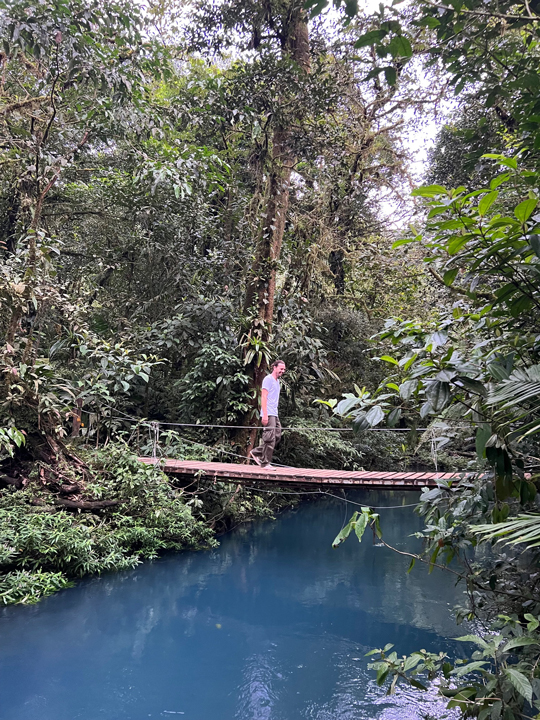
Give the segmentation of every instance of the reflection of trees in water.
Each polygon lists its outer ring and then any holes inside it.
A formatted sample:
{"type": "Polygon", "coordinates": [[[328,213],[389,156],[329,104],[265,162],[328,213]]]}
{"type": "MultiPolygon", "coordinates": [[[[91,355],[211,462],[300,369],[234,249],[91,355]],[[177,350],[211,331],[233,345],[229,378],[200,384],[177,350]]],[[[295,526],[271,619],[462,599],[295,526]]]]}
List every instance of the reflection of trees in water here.
{"type": "MultiPolygon", "coordinates": [[[[361,545],[353,539],[335,550],[330,550],[330,543],[340,529],[343,518],[348,518],[355,508],[349,504],[347,513],[343,513],[343,506],[329,504],[324,513],[316,505],[303,509],[303,514],[291,519],[294,531],[301,539],[297,544],[301,551],[295,557],[292,538],[290,554],[282,560],[291,564],[290,580],[276,588],[276,594],[293,597],[302,604],[308,606],[326,605],[338,611],[342,608],[367,612],[380,622],[396,623],[433,631],[444,636],[455,635],[456,627],[450,610],[461,598],[463,589],[455,586],[455,578],[448,573],[436,570],[429,576],[426,568],[420,565],[407,575],[409,560],[381,546],[374,545],[367,533],[361,545]],[[329,538],[328,543],[322,550],[311,541],[314,535],[329,538]],[[309,570],[299,575],[297,569],[308,565],[309,570]]],[[[409,537],[421,524],[420,519],[413,514],[413,508],[407,507],[380,511],[385,540],[402,550],[419,550],[419,540],[409,537]]],[[[385,502],[389,505],[407,505],[415,502],[415,493],[399,492],[377,493],[372,491],[363,495],[360,501],[366,504],[379,505],[385,502]]]]}
{"type": "MultiPolygon", "coordinates": [[[[330,549],[331,541],[339,529],[343,515],[343,506],[330,503],[306,505],[276,522],[260,522],[237,530],[233,535],[223,537],[221,548],[203,553],[183,553],[125,573],[106,576],[80,586],[78,612],[91,614],[100,595],[106,595],[107,615],[114,627],[121,627],[128,615],[131,619],[131,631],[127,636],[114,633],[121,645],[129,641],[134,657],[140,657],[145,645],[145,639],[158,624],[183,621],[183,633],[193,635],[197,623],[212,612],[204,593],[217,582],[222,592],[249,595],[253,600],[270,590],[279,601],[300,607],[325,609],[339,613],[340,609],[359,610],[373,615],[375,620],[430,629],[446,637],[456,631],[449,609],[459,598],[462,590],[454,588],[453,578],[436,571],[430,576],[422,566],[406,575],[407,560],[382,547],[374,547],[368,537],[360,544],[352,542],[335,550],[330,549]]],[[[382,511],[383,531],[390,543],[411,533],[415,528],[411,509],[382,511]]],[[[393,493],[385,502],[412,502],[411,494],[393,493]]],[[[374,503],[381,502],[381,495],[365,499],[374,503]]]]}
{"type": "MultiPolygon", "coordinates": [[[[259,522],[221,538],[221,546],[213,551],[172,555],[129,571],[82,582],[76,589],[59,594],[35,608],[8,609],[16,623],[6,623],[5,646],[15,646],[14,638],[28,635],[46,655],[48,667],[70,666],[84,656],[85,672],[100,693],[100,705],[115,713],[144,701],[153,707],[153,686],[166,695],[173,686],[188,706],[194,679],[210,670],[238,720],[263,720],[280,717],[309,717],[313,720],[342,719],[371,720],[378,692],[363,654],[373,647],[393,641],[401,654],[431,642],[428,629],[444,635],[456,634],[446,606],[457,596],[451,578],[427,574],[421,567],[407,576],[407,560],[369,542],[350,542],[333,551],[330,544],[352,509],[332,501],[304,505],[296,511],[284,514],[277,522],[259,522]],[[62,641],[50,646],[51,632],[62,641]],[[148,668],[154,673],[150,682],[148,668]]],[[[410,509],[382,512],[384,537],[393,542],[417,529],[410,509]]],[[[41,680],[25,699],[41,693],[41,680]]],[[[47,686],[63,687],[60,676],[47,686]]],[[[204,694],[194,703],[212,703],[204,694]]],[[[411,495],[402,495],[404,503],[412,502],[411,495]]],[[[58,689],[59,707],[65,701],[58,689]]],[[[390,502],[397,505],[401,498],[394,496],[390,502]]]]}

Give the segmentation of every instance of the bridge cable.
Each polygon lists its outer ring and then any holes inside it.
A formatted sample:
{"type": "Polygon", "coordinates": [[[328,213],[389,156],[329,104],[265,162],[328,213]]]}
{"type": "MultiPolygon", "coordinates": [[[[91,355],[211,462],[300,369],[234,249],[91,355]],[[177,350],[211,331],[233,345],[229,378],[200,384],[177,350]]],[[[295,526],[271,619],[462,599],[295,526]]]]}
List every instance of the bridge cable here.
{"type": "Polygon", "coordinates": [[[412,507],[417,507],[421,503],[413,503],[401,505],[387,506],[374,506],[367,503],[359,503],[348,499],[344,499],[329,492],[321,490],[309,491],[288,491],[264,489],[250,486],[242,484],[242,487],[257,492],[261,492],[285,495],[326,495],[336,500],[360,507],[368,507],[371,509],[383,510],[384,509],[398,509],[412,507]]]}
{"type": "MultiPolygon", "coordinates": [[[[116,408],[104,405],[103,407],[123,415],[125,417],[118,417],[112,416],[102,419],[111,420],[129,420],[142,423],[151,422],[155,422],[161,426],[203,428],[218,429],[238,429],[261,430],[263,426],[249,426],[237,425],[215,424],[191,423],[174,423],[133,417],[116,408]]],[[[292,426],[290,427],[282,427],[282,430],[293,431],[309,431],[307,430],[318,431],[353,432],[353,428],[338,428],[330,426],[292,426]]],[[[433,431],[435,428],[399,428],[377,427],[369,427],[365,431],[408,432],[416,431],[423,432],[429,430],[433,431]]],[[[470,424],[453,425],[453,427],[466,428],[471,428],[470,424]]]]}

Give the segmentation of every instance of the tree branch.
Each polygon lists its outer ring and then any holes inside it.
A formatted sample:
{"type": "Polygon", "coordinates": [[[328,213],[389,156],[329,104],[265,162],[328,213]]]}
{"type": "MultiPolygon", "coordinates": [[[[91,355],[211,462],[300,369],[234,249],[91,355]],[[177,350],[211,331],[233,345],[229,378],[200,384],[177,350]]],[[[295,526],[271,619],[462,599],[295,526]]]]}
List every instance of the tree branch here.
{"type": "MultiPolygon", "coordinates": [[[[451,286],[446,285],[442,276],[430,265],[428,265],[428,270],[434,278],[448,289],[449,291],[466,296],[470,298],[471,293],[460,287],[451,285],[451,286]]],[[[497,298],[491,293],[487,292],[480,292],[474,291],[474,294],[478,297],[486,299],[492,301],[497,298]]]]}

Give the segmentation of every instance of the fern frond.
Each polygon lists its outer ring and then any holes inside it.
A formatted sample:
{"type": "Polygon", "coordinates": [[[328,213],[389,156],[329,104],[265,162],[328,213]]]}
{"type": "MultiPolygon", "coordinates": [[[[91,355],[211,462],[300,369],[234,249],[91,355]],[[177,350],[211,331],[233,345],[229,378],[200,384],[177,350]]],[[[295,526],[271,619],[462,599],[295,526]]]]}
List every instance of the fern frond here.
{"type": "Polygon", "coordinates": [[[475,535],[480,535],[482,540],[486,541],[495,539],[499,542],[512,545],[525,544],[527,548],[532,548],[540,546],[540,514],[521,514],[510,520],[493,525],[489,524],[480,525],[472,527],[471,530],[475,535]]]}

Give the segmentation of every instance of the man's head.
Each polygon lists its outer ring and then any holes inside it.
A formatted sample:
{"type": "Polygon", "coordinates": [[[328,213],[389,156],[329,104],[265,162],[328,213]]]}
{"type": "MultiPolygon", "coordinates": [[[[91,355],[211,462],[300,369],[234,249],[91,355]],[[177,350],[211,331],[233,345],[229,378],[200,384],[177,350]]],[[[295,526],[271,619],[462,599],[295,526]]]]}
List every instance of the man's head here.
{"type": "Polygon", "coordinates": [[[277,359],[272,365],[272,375],[277,379],[283,375],[286,370],[286,366],[284,361],[277,359]]]}

